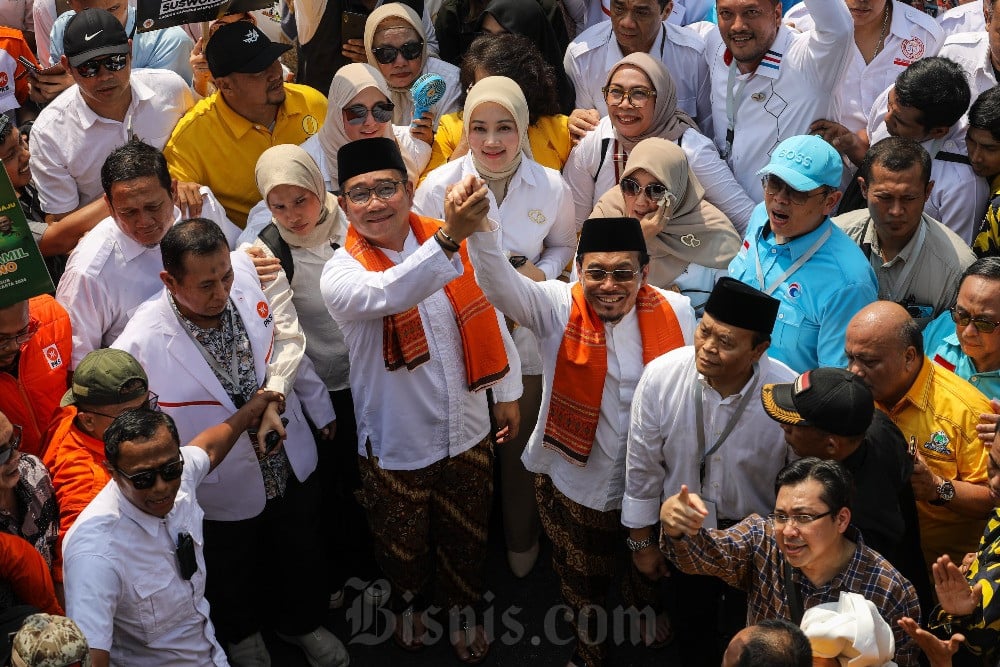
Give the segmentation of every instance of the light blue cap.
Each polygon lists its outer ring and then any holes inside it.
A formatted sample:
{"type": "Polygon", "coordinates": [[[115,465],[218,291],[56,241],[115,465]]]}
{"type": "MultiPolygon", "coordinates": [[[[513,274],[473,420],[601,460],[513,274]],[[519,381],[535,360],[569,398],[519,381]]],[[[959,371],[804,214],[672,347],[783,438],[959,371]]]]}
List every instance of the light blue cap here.
{"type": "Polygon", "coordinates": [[[840,188],[843,169],[842,158],[833,146],[819,136],[813,135],[801,135],[788,138],[780,143],[772,153],[769,164],[756,173],[761,176],[772,174],[780,178],[795,190],[803,192],[810,191],[825,185],[834,188],[840,188]]]}

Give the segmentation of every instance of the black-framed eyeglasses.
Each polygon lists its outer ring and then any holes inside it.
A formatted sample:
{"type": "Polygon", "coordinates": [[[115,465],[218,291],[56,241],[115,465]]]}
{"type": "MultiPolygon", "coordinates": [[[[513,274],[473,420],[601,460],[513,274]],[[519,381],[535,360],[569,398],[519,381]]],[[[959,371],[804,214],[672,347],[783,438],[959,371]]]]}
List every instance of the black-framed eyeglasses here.
{"type": "Polygon", "coordinates": [[[1000,326],[1000,322],[991,321],[981,317],[975,317],[957,306],[950,309],[951,316],[954,322],[960,327],[966,328],[971,322],[980,333],[991,334],[1000,326]]]}
{"type": "Polygon", "coordinates": [[[37,331],[37,322],[30,322],[15,334],[11,336],[0,337],[0,350],[20,347],[29,340],[37,331]]]}
{"type": "Polygon", "coordinates": [[[128,54],[114,54],[101,58],[97,58],[87,61],[76,67],[77,73],[84,78],[90,78],[96,76],[102,66],[109,72],[116,72],[124,69],[128,61],[128,54]]]}
{"type": "Polygon", "coordinates": [[[637,87],[629,89],[615,85],[610,85],[602,88],[602,92],[608,105],[619,105],[626,100],[635,108],[641,108],[645,106],[647,102],[657,94],[655,90],[642,87],[637,87]]]}
{"type": "Polygon", "coordinates": [[[184,464],[183,454],[179,454],[179,459],[154,469],[146,470],[131,474],[127,474],[115,466],[114,470],[130,482],[136,490],[146,490],[153,487],[156,481],[157,475],[166,482],[173,481],[180,477],[183,472],[184,464]]]}
{"type": "Polygon", "coordinates": [[[588,280],[598,283],[603,283],[610,274],[614,282],[619,283],[625,283],[633,281],[641,270],[621,269],[608,270],[596,268],[590,268],[583,271],[588,280]]]}
{"type": "Polygon", "coordinates": [[[389,46],[372,47],[372,52],[376,60],[382,64],[392,64],[401,52],[403,58],[409,61],[419,59],[423,53],[424,42],[419,40],[405,43],[401,47],[389,46]]]}
{"type": "Polygon", "coordinates": [[[771,196],[776,196],[780,194],[784,191],[787,198],[794,205],[801,206],[807,204],[809,200],[818,195],[826,196],[831,189],[824,185],[820,190],[813,192],[805,192],[793,189],[789,184],[779,177],[773,174],[768,174],[762,177],[762,187],[765,194],[771,196]]]}
{"type": "MultiPolygon", "coordinates": [[[[148,409],[154,411],[159,412],[160,408],[158,404],[158,395],[155,393],[150,391],[148,394],[147,399],[140,405],[125,411],[122,413],[137,409],[148,409]]],[[[100,416],[113,420],[121,415],[111,415],[94,410],[84,410],[83,412],[100,416]]]]}
{"type": "Polygon", "coordinates": [[[394,108],[394,103],[388,102],[377,102],[370,108],[362,104],[357,104],[346,107],[343,111],[348,124],[353,125],[360,125],[364,123],[369,113],[370,112],[375,121],[381,123],[391,122],[394,108]]]}
{"type": "Polygon", "coordinates": [[[638,196],[640,192],[643,192],[649,200],[659,203],[669,194],[669,189],[665,186],[659,183],[652,183],[642,186],[635,180],[629,177],[625,177],[620,181],[619,186],[623,194],[629,196],[638,196]]]}
{"type": "Polygon", "coordinates": [[[386,201],[395,196],[400,186],[406,182],[402,180],[389,180],[379,182],[376,186],[372,187],[356,186],[343,193],[352,203],[359,205],[363,205],[369,202],[373,195],[381,200],[386,201]]]}
{"type": "Polygon", "coordinates": [[[12,424],[12,432],[11,436],[3,449],[0,449],[0,466],[5,465],[10,459],[14,452],[18,450],[21,444],[23,431],[22,426],[16,424],[12,424]]]}
{"type": "Polygon", "coordinates": [[[784,525],[790,522],[798,526],[803,526],[811,523],[821,518],[829,516],[833,514],[833,509],[826,512],[818,514],[811,514],[801,513],[789,515],[781,512],[769,513],[768,518],[776,525],[784,525]]]}

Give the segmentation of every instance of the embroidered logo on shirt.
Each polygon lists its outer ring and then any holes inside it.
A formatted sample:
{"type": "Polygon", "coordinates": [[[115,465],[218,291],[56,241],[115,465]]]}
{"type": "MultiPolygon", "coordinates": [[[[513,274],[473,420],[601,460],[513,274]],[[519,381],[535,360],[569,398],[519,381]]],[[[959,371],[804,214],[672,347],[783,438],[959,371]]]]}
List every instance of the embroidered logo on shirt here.
{"type": "Polygon", "coordinates": [[[741,256],[745,256],[749,250],[750,244],[748,240],[744,240],[740,250],[739,253],[741,256]]]}
{"type": "Polygon", "coordinates": [[[911,39],[903,40],[901,44],[901,50],[904,56],[911,61],[919,59],[923,56],[925,49],[924,43],[917,37],[911,35],[911,39]]]}
{"type": "Polygon", "coordinates": [[[763,92],[758,92],[751,95],[751,99],[756,102],[760,102],[764,100],[766,96],[763,92]]]}
{"type": "Polygon", "coordinates": [[[764,56],[759,66],[775,70],[780,69],[782,54],[774,51],[768,51],[764,56]]]}
{"type": "Polygon", "coordinates": [[[43,353],[50,366],[50,369],[55,369],[61,366],[63,362],[57,344],[52,344],[43,349],[43,353]]]}
{"type": "Polygon", "coordinates": [[[259,301],[256,307],[256,310],[261,319],[266,319],[269,313],[269,309],[268,304],[264,301],[259,301]]]}
{"type": "Polygon", "coordinates": [[[954,372],[956,367],[955,365],[943,358],[940,354],[936,354],[933,360],[934,362],[950,371],[954,372]]]}
{"type": "Polygon", "coordinates": [[[316,118],[311,115],[306,115],[302,121],[302,128],[304,132],[310,136],[316,134],[319,128],[319,124],[316,118]]]}
{"type": "Polygon", "coordinates": [[[950,455],[953,453],[949,447],[950,440],[946,434],[942,431],[937,431],[931,435],[929,441],[923,444],[923,447],[928,450],[941,454],[950,455]]]}
{"type": "Polygon", "coordinates": [[[798,298],[801,294],[801,286],[798,282],[793,282],[788,286],[787,291],[789,297],[794,298],[798,298]]]}
{"type": "Polygon", "coordinates": [[[542,211],[538,209],[530,209],[527,214],[529,219],[533,222],[537,224],[543,224],[548,220],[542,211]]]}

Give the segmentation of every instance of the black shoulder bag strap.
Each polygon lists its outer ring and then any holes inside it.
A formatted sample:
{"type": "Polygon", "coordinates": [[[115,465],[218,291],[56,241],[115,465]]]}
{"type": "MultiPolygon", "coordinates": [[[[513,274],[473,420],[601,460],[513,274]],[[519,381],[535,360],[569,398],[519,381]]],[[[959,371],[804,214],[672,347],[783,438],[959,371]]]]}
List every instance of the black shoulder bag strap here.
{"type": "Polygon", "coordinates": [[[270,223],[259,233],[258,238],[265,244],[275,257],[277,257],[290,285],[292,280],[294,271],[294,265],[290,247],[281,236],[274,222],[270,223]]]}
{"type": "Polygon", "coordinates": [[[594,173],[593,180],[596,183],[599,173],[604,161],[610,144],[612,140],[611,138],[604,138],[601,142],[600,158],[598,163],[597,168],[594,173]]]}
{"type": "Polygon", "coordinates": [[[783,564],[784,581],[786,597],[789,605],[793,621],[796,625],[800,625],[804,613],[801,595],[799,588],[793,578],[792,568],[786,560],[783,564]]]}

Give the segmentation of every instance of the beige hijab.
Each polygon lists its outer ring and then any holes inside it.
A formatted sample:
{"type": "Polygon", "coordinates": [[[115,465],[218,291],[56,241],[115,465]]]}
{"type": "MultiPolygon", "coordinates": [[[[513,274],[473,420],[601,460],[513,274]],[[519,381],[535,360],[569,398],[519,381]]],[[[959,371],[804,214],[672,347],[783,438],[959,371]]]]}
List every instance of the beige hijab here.
{"type": "MultiPolygon", "coordinates": [[[[652,239],[647,238],[650,265],[649,284],[668,289],[690,263],[714,269],[726,268],[739,249],[741,239],[728,218],[715,206],[704,200],[704,190],[690,169],[685,153],[674,142],[661,138],[650,138],[641,142],[631,151],[622,177],[628,176],[642,168],[667,188],[677,198],[672,211],[662,230],[652,239]]],[[[591,217],[615,217],[628,215],[620,188],[616,186],[600,197],[591,217]]],[[[655,215],[664,214],[662,206],[655,215]]]]}
{"type": "Polygon", "coordinates": [[[465,104],[463,116],[463,130],[467,138],[470,133],[470,123],[475,110],[479,105],[489,102],[496,103],[508,111],[515,120],[520,140],[520,151],[505,170],[494,171],[481,164],[475,153],[470,151],[471,158],[477,171],[493,192],[498,204],[502,203],[510,180],[519,168],[524,154],[531,155],[527,132],[529,117],[528,107],[523,92],[518,84],[510,78],[499,76],[492,76],[484,78],[475,84],[469,92],[465,104]]]}
{"type": "Polygon", "coordinates": [[[311,248],[327,242],[341,231],[342,219],[336,197],[325,189],[324,178],[317,164],[307,152],[299,146],[292,144],[282,144],[270,148],[262,153],[256,164],[255,177],[258,188],[266,204],[269,193],[278,185],[293,185],[301,187],[315,194],[323,204],[319,220],[315,228],[306,235],[296,234],[286,229],[272,218],[283,240],[291,246],[311,248]]]}
{"type": "MultiPolygon", "coordinates": [[[[389,18],[397,18],[408,24],[416,32],[423,44],[418,76],[425,72],[428,57],[426,36],[423,28],[421,19],[413,9],[406,5],[399,3],[388,3],[377,8],[371,13],[366,21],[364,39],[364,44],[369,64],[377,69],[379,65],[372,51],[375,35],[380,23],[389,18]]],[[[397,125],[409,125],[412,120],[414,107],[409,87],[401,87],[388,86],[390,93],[389,97],[395,105],[393,123],[397,125]]]]}
{"type": "Polygon", "coordinates": [[[629,65],[641,70],[647,77],[655,90],[653,120],[647,131],[642,136],[629,138],[622,136],[615,129],[615,138],[628,154],[640,141],[652,137],[661,137],[675,142],[689,128],[698,130],[697,125],[689,115],[677,109],[677,95],[676,86],[670,74],[663,63],[646,53],[636,52],[625,57],[616,63],[609,72],[604,86],[609,85],[616,71],[624,66],[629,65]]]}

